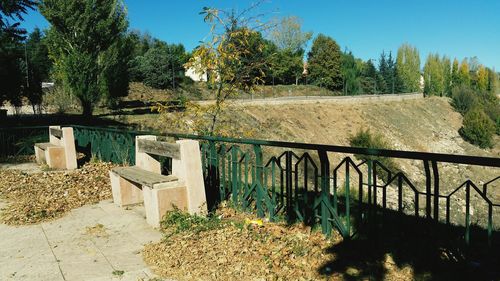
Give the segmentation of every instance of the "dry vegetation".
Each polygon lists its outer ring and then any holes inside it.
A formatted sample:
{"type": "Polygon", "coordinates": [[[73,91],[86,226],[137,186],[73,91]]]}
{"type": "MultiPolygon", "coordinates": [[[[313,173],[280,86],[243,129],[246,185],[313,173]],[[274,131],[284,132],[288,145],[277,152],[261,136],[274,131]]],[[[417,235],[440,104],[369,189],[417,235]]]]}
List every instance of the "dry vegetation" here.
{"type": "MultiPolygon", "coordinates": [[[[334,252],[327,250],[342,242],[340,237],[325,238],[321,233],[306,226],[264,222],[230,208],[221,208],[214,218],[204,219],[180,215],[174,212],[167,215],[163,225],[166,236],[162,242],[147,245],[143,253],[144,259],[156,273],[163,277],[178,280],[337,280],[347,280],[368,277],[363,276],[362,271],[371,271],[371,277],[378,276],[380,270],[373,263],[358,263],[339,270],[324,265],[329,262],[339,259],[334,252]]],[[[388,253],[382,263],[385,280],[413,280],[413,269],[409,266],[398,267],[388,253]]]]}
{"type": "Polygon", "coordinates": [[[112,165],[105,163],[88,163],[78,170],[72,171],[51,171],[33,174],[29,174],[14,170],[0,170],[0,197],[7,202],[6,208],[2,210],[1,219],[4,223],[14,225],[33,224],[61,217],[72,209],[80,207],[84,205],[96,203],[102,200],[111,198],[111,190],[108,172],[112,165]]]}

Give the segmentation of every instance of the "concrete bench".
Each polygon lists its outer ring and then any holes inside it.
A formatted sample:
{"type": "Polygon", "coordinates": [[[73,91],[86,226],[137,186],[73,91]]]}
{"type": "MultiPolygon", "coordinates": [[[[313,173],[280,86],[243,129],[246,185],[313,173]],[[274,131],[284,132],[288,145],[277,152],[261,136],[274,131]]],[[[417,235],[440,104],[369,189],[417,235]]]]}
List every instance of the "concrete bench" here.
{"type": "Polygon", "coordinates": [[[57,169],[66,169],[71,170],[77,168],[77,164],[75,142],[73,132],[73,128],[69,127],[51,126],[49,128],[49,142],[45,143],[36,143],[34,146],[35,154],[37,163],[41,164],[46,163],[50,168],[57,169]]]}
{"type": "Polygon", "coordinates": [[[136,165],[131,167],[118,167],[111,170],[110,175],[114,203],[121,207],[144,202],[147,223],[158,228],[164,214],[175,207],[193,214],[204,215],[207,211],[205,191],[201,162],[201,156],[198,142],[193,140],[180,140],[175,143],[157,141],[156,136],[136,136],[136,165]],[[163,156],[172,158],[172,175],[161,175],[161,163],[153,156],[163,156]]]}

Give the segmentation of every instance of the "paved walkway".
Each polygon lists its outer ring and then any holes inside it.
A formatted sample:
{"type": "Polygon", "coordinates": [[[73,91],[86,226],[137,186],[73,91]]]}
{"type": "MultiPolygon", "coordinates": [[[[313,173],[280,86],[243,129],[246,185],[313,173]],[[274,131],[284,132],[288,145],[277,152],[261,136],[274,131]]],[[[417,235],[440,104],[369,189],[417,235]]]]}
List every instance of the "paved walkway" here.
{"type": "MultiPolygon", "coordinates": [[[[110,200],[76,209],[60,219],[50,222],[29,226],[16,227],[0,224],[0,280],[35,280],[39,281],[76,280],[124,280],[150,280],[154,276],[143,262],[141,252],[144,244],[160,240],[162,236],[160,232],[151,228],[145,221],[143,208],[139,206],[127,210],[117,207],[110,200]]],[[[0,201],[0,208],[6,204],[0,201]]]]}

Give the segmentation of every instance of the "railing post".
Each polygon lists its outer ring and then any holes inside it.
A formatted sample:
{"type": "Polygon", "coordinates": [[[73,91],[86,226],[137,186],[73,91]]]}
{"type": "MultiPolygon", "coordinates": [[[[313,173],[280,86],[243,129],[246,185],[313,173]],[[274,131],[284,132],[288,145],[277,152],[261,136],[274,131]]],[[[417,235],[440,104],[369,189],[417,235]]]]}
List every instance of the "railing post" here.
{"type": "Polygon", "coordinates": [[[255,176],[254,180],[256,181],[252,184],[256,184],[256,195],[257,193],[256,199],[257,215],[260,217],[264,217],[264,211],[262,203],[264,197],[262,193],[264,192],[263,187],[262,181],[263,177],[263,160],[262,149],[260,145],[254,144],[256,145],[253,145],[255,156],[255,176]]]}
{"type": "Polygon", "coordinates": [[[350,234],[351,229],[350,224],[350,173],[349,168],[350,162],[346,161],[345,165],[346,164],[345,191],[345,197],[346,195],[345,201],[346,223],[346,229],[349,236],[350,234]]]}
{"type": "Polygon", "coordinates": [[[465,239],[466,245],[469,245],[470,239],[470,181],[467,181],[466,186],[466,209],[465,220],[466,218],[465,225],[465,239]]]}
{"type": "Polygon", "coordinates": [[[403,210],[402,209],[403,189],[402,191],[403,183],[402,174],[398,175],[398,212],[401,213],[402,213],[403,210]]]}
{"type": "Polygon", "coordinates": [[[237,206],[238,202],[238,195],[240,191],[239,189],[238,174],[238,166],[239,162],[238,155],[239,146],[235,145],[233,145],[231,149],[232,171],[231,169],[232,174],[232,178],[231,182],[232,188],[232,200],[234,205],[237,206]]]}
{"type": "Polygon", "coordinates": [[[226,184],[226,147],[224,143],[223,143],[221,144],[220,145],[220,156],[217,152],[218,164],[221,160],[220,166],[219,168],[219,164],[217,167],[219,170],[219,175],[220,175],[219,179],[220,199],[221,202],[225,200],[227,195],[226,184]]]}
{"type": "Polygon", "coordinates": [[[329,179],[330,165],[326,150],[318,150],[319,158],[320,158],[321,174],[321,218],[322,232],[327,235],[330,235],[332,229],[329,220],[330,217],[328,207],[326,204],[329,203],[329,179]]]}
{"type": "Polygon", "coordinates": [[[432,204],[431,195],[431,174],[428,161],[424,160],[424,167],[426,178],[426,217],[427,219],[431,219],[431,202],[432,204]]]}
{"type": "Polygon", "coordinates": [[[436,161],[432,161],[432,167],[434,179],[434,219],[437,223],[439,220],[439,173],[437,163],[436,161]]]}
{"type": "Polygon", "coordinates": [[[286,204],[287,211],[287,217],[290,221],[292,219],[293,209],[292,201],[293,197],[293,193],[292,174],[292,155],[291,151],[286,151],[285,158],[286,163],[285,164],[285,175],[286,189],[287,205],[286,204]]]}

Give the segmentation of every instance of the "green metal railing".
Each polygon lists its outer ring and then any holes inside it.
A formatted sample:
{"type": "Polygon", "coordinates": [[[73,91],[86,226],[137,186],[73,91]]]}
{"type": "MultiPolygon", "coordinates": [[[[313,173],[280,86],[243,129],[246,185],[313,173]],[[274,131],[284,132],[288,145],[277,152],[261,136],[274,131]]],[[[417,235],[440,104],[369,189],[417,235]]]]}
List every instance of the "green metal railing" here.
{"type": "MultiPolygon", "coordinates": [[[[469,243],[473,226],[472,218],[477,218],[480,204],[486,205],[482,226],[490,245],[499,228],[494,219],[500,217],[500,203],[493,200],[499,192],[494,185],[499,183],[500,176],[483,180],[482,187],[468,178],[454,188],[444,189],[438,167],[444,163],[479,166],[493,171],[497,176],[500,165],[500,158],[361,148],[329,145],[228,138],[182,134],[160,134],[156,132],[144,132],[81,126],[73,126],[78,147],[103,160],[119,163],[132,163],[135,156],[134,140],[137,135],[154,134],[177,139],[194,139],[200,142],[208,205],[214,207],[221,201],[228,200],[235,206],[254,211],[261,217],[266,217],[271,221],[282,219],[292,222],[301,222],[313,226],[317,225],[329,236],[335,228],[345,239],[355,235],[357,226],[369,218],[389,211],[421,218],[430,221],[464,226],[464,242],[469,243]],[[378,160],[357,161],[351,155],[377,156],[409,160],[423,164],[424,181],[419,182],[400,171],[392,171],[378,160]],[[460,212],[464,209],[464,221],[453,215],[460,212]],[[391,200],[396,204],[390,205],[391,200]]],[[[0,135],[8,132],[0,130],[0,135]]]]}

